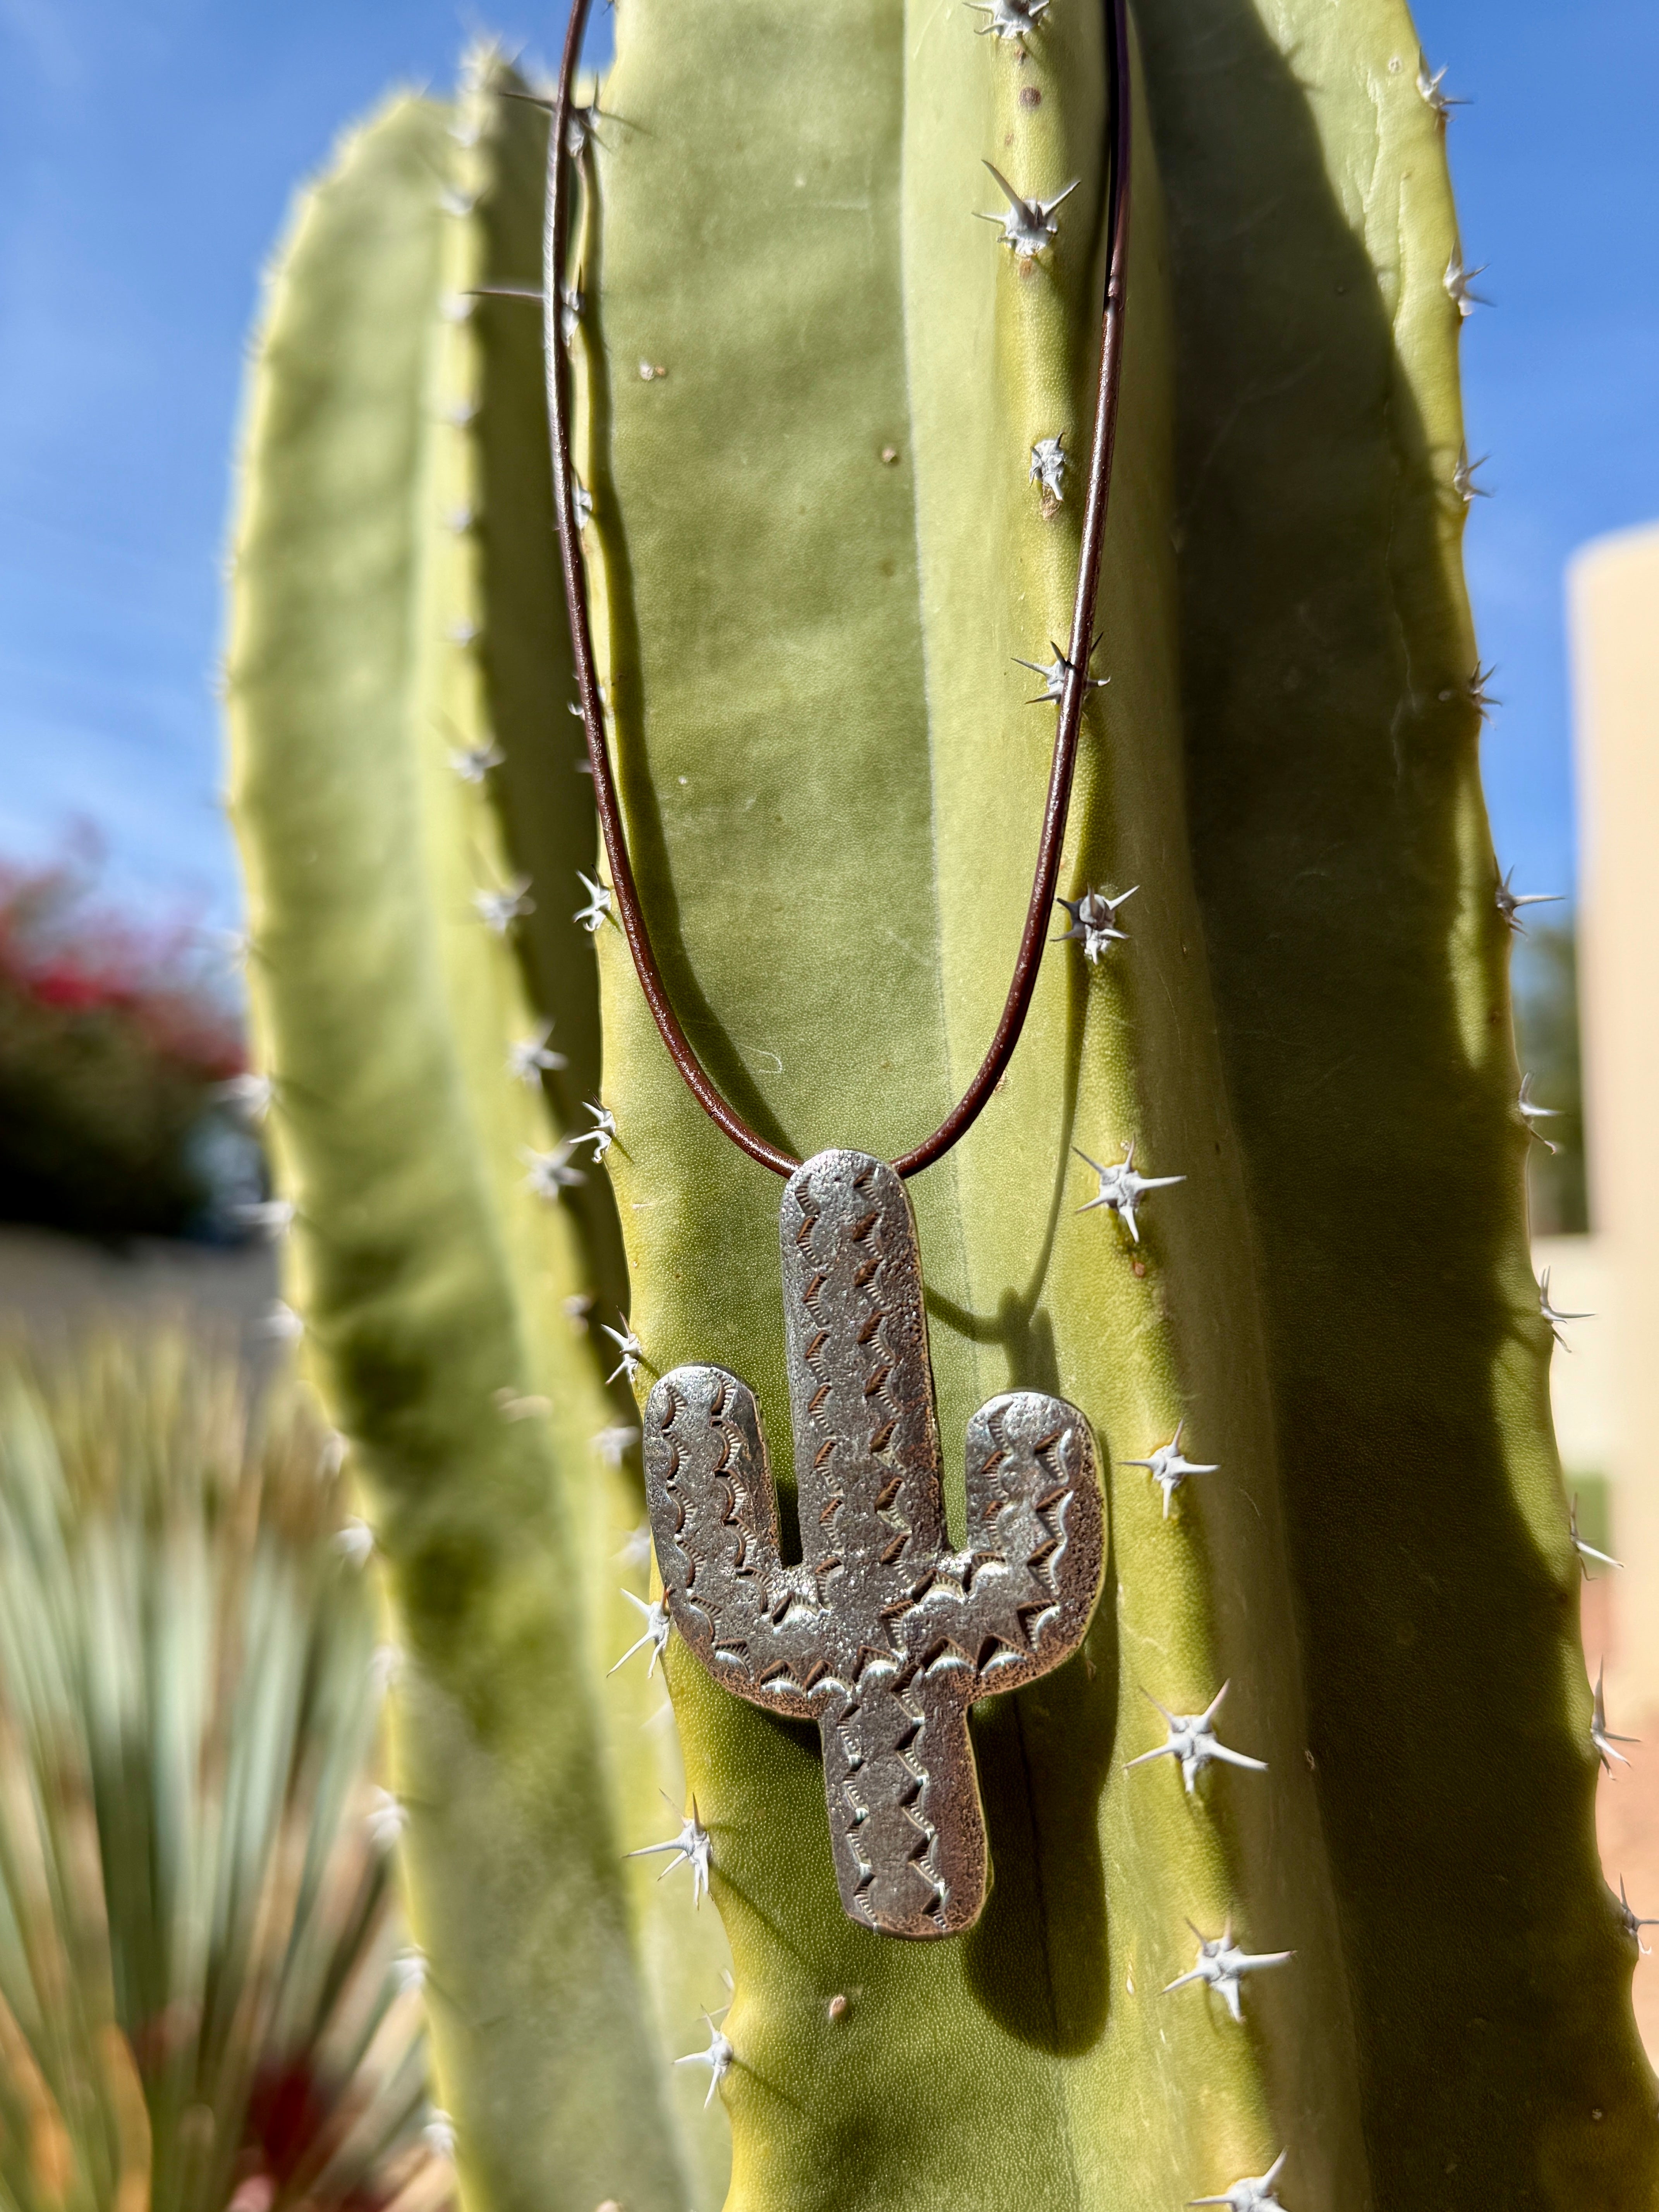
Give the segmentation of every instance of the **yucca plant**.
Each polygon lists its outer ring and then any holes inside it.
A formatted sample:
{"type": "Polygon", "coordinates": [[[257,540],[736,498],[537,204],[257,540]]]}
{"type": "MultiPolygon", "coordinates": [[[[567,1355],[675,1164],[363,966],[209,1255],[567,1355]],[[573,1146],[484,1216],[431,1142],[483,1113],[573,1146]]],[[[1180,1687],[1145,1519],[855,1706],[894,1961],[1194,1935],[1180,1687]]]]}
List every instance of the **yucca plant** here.
{"type": "MultiPolygon", "coordinates": [[[[549,110],[498,58],[476,56],[457,103],[392,100],[301,202],[270,285],[249,405],[227,684],[257,1007],[309,1368],[353,1448],[406,1663],[392,1698],[393,1759],[438,2069],[472,2204],[577,2212],[732,2208],[1653,2206],[1659,2125],[1628,2002],[1634,1932],[1597,1870],[1590,1812],[1602,1741],[1577,1643],[1577,1564],[1547,1415],[1550,1334],[1528,1261],[1504,902],[1479,793],[1483,688],[1459,562],[1468,483],[1455,351],[1470,295],[1442,146],[1448,106],[1396,0],[1146,0],[1127,72],[1113,64],[1113,11],[1072,0],[955,7],[621,0],[614,69],[554,137],[561,212],[544,270],[549,110]],[[927,1699],[954,1667],[956,1711],[1048,1633],[1040,1591],[998,1630],[902,1650],[893,1619],[1016,1563],[983,1535],[1004,1467],[1033,1513],[1079,1512],[1103,1476],[1105,1589],[1074,1658],[975,1711],[950,1817],[988,1832],[988,1900],[953,1912],[927,1699]],[[994,1029],[1030,891],[1054,716],[1090,674],[1053,947],[1012,1064],[971,1132],[909,1186],[928,1285],[903,1308],[898,1427],[853,1403],[859,1296],[909,1234],[880,1170],[944,1120],[994,1029]],[[871,1273],[798,1269],[843,1166],[815,1160],[790,1183],[780,1296],[778,1182],[703,1115],[668,1054],[629,953],[585,773],[609,761],[667,1005],[773,1164],[843,1146],[869,1156],[871,1273]],[[1068,648],[1091,451],[1109,208],[1132,185],[1117,449],[1092,643],[1068,648]],[[921,1867],[914,1943],[879,1934],[857,1857],[921,1867]],[[872,1667],[894,1685],[880,1744],[819,1746],[872,1667]],[[920,1528],[935,1398],[946,1486],[926,1566],[877,1604],[920,1528]],[[555,521],[586,571],[599,691],[578,681],[555,521]],[[822,1461],[811,1313],[828,1281],[839,1317],[822,1461]],[[836,1542],[854,1461],[865,1501],[858,1618],[836,1542]],[[552,481],[544,369],[568,380],[573,477],[552,481]],[[1059,1408],[1051,1432],[1009,1429],[1012,1403],[1059,1408]],[[607,756],[581,740],[601,691],[607,756]],[[1109,148],[1128,115],[1133,182],[1109,148]]],[[[1077,1519],[1024,1538],[1023,1566],[1059,1592],[1077,1519]]]]}
{"type": "Polygon", "coordinates": [[[401,1930],[373,1767],[384,1670],[362,1567],[339,1548],[343,1519],[336,1440],[291,1389],[274,1387],[253,1412],[234,1360],[174,1334],[99,1342],[49,1364],[15,1349],[0,1372],[0,2191],[20,2212],[277,2212],[286,2207],[435,2212],[453,2195],[443,2122],[429,2108],[417,1957],[401,1930]]]}

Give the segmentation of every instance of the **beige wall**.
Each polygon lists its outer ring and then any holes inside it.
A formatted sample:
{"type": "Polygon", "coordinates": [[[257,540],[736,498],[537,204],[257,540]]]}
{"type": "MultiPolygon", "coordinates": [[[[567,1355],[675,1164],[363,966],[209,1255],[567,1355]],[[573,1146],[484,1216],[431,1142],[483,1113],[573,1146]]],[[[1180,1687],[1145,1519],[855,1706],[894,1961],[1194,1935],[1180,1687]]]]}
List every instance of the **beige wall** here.
{"type": "MultiPolygon", "coordinates": [[[[1605,1430],[1613,1492],[1614,1547],[1626,1565],[1618,1581],[1615,1633],[1608,1656],[1609,1711],[1616,1729],[1659,1708],[1659,526],[1595,542],[1576,557],[1568,574],[1580,823],[1580,975],[1591,1213],[1610,1324],[1603,1364],[1612,1403],[1605,1430]]],[[[1584,1322],[1571,1332],[1576,1342],[1601,1323],[1584,1322]]]]}

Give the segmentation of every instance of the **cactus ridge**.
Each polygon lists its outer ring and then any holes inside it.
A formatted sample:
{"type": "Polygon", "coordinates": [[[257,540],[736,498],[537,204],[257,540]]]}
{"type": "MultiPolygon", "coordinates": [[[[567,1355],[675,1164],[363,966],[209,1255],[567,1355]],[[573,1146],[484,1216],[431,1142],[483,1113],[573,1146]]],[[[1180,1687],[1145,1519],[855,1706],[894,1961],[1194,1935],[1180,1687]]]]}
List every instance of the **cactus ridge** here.
{"type": "Polygon", "coordinates": [[[902,1184],[892,1168],[863,1153],[830,1150],[807,1162],[787,1183],[780,1229],[804,1560],[786,1565],[780,1550],[775,1498],[755,1397],[740,1379],[716,1365],[677,1367],[653,1388],[645,1414],[645,1464],[652,1521],[670,1618],[711,1674],[738,1696],[820,1726],[836,1879],[848,1915],[880,1932],[923,1939],[957,1933],[976,1919],[987,1893],[987,1846],[966,1722],[970,1704],[1046,1674],[1072,1653],[1085,1631],[1102,1580],[1103,1513],[1092,1438],[1085,1416],[1062,1400],[1030,1390],[994,1397],[969,1421],[965,1445],[969,1544],[950,1549],[944,1524],[940,1455],[915,1222],[902,1184]]]}

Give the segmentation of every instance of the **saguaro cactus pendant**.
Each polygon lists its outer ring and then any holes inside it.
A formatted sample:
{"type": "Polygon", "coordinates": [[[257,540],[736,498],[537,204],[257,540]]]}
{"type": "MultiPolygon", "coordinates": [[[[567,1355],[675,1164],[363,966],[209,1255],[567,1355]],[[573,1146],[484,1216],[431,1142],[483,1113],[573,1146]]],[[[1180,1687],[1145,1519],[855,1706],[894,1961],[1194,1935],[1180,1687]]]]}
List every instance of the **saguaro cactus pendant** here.
{"type": "Polygon", "coordinates": [[[1092,1437],[1085,1416],[1060,1399],[1027,1390],[994,1397],[971,1418],[966,1437],[967,1546],[948,1548],[943,1516],[940,1455],[915,1226],[903,1185],[891,1167],[859,1152],[830,1150],[804,1163],[787,1182],[780,1225],[788,1371],[805,1559],[790,1566],[780,1556],[775,1492],[754,1395],[739,1378],[716,1365],[684,1365],[659,1381],[645,1409],[644,1457],[650,1515],[669,1614],[714,1679],[752,1703],[819,1724],[835,1869],[847,1913],[879,1933],[921,1940],[957,1934],[978,1917],[988,1887],[988,1851],[967,1718],[970,1704],[1046,1674],[1076,1650],[1095,1606],[1103,1570],[1103,1510],[1092,1437]]]}

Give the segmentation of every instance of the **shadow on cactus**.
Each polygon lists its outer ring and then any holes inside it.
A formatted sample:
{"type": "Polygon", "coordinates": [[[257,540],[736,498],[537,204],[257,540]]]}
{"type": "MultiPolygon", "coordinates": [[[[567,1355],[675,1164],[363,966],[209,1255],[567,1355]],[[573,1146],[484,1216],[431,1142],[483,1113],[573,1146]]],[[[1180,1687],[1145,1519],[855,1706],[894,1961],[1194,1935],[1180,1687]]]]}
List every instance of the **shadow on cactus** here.
{"type": "Polygon", "coordinates": [[[14,1356],[0,1375],[0,2174],[9,2205],[234,2212],[437,2212],[453,2199],[453,2169],[434,2140],[416,1964],[400,1925],[372,1778],[383,1680],[363,1573],[341,1550],[342,1491],[336,1443],[291,1389],[276,1388],[253,1417],[234,1364],[179,1338],[94,1342],[52,1370],[14,1356]]]}

